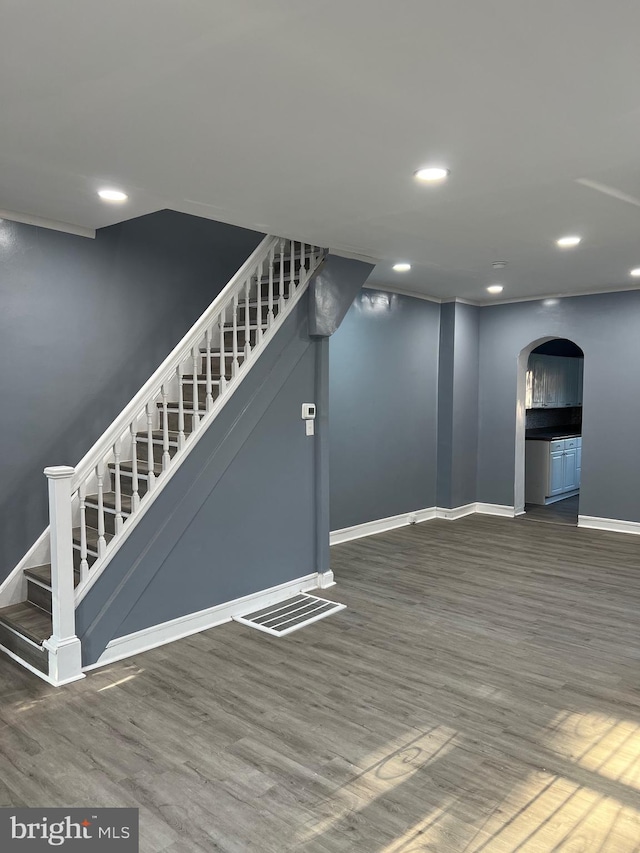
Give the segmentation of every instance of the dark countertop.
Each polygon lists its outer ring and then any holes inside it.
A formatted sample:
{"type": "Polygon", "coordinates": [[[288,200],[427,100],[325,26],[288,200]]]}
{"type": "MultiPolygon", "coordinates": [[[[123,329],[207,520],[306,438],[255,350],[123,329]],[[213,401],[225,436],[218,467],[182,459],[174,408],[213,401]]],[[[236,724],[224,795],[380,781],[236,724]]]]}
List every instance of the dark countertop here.
{"type": "Polygon", "coordinates": [[[527,429],[524,437],[528,440],[534,440],[551,441],[557,439],[581,437],[581,427],[577,426],[565,426],[567,427],[541,428],[527,429]]]}

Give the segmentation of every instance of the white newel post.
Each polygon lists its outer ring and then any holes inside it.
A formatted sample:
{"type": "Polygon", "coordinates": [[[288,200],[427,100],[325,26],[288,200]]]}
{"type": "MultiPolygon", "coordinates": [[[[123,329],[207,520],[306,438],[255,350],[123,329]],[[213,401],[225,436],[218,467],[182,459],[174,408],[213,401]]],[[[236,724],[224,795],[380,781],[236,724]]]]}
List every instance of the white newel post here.
{"type": "Polygon", "coordinates": [[[51,555],[52,603],[52,636],[44,644],[49,653],[49,676],[54,685],[61,685],[84,677],[81,661],[81,643],[75,633],[75,606],[72,525],[71,480],[75,472],[73,468],[65,466],[47,467],[43,472],[48,479],[51,555]]]}

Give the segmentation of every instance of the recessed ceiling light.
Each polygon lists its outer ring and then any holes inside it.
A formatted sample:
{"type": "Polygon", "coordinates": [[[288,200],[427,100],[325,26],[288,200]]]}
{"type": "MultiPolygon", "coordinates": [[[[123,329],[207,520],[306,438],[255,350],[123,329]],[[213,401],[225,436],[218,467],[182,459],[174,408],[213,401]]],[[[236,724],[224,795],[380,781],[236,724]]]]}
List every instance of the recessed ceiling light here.
{"type": "Polygon", "coordinates": [[[393,270],[397,272],[408,272],[411,268],[411,264],[405,262],[401,262],[393,265],[393,270]]]}
{"type": "Polygon", "coordinates": [[[558,246],[562,248],[568,248],[577,246],[581,242],[581,238],[582,237],[578,236],[571,235],[560,238],[556,241],[558,246]]]}
{"type": "Polygon", "coordinates": [[[424,182],[436,182],[444,180],[449,176],[450,172],[447,168],[431,166],[433,167],[425,167],[418,170],[414,173],[415,178],[424,182]]]}
{"type": "Polygon", "coordinates": [[[99,197],[103,200],[113,202],[122,202],[127,200],[128,196],[124,192],[112,189],[103,189],[98,191],[99,197]]]}
{"type": "Polygon", "coordinates": [[[555,298],[548,298],[543,300],[543,305],[549,307],[555,306],[555,305],[559,304],[559,299],[555,298]]]}
{"type": "Polygon", "coordinates": [[[498,294],[502,292],[504,288],[503,289],[503,285],[498,284],[494,284],[487,287],[487,291],[491,294],[498,294]]]}
{"type": "Polygon", "coordinates": [[[640,266],[639,268],[635,268],[630,271],[630,275],[634,277],[640,277],[640,266]]]}

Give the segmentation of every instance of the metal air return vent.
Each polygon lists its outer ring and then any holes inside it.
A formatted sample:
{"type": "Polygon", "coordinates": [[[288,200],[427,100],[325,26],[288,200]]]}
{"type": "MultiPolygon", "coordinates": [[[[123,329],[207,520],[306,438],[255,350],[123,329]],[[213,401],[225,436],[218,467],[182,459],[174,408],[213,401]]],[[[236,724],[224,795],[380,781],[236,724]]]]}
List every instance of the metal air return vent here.
{"type": "Polygon", "coordinates": [[[302,593],[291,598],[268,607],[245,615],[232,617],[236,621],[277,637],[281,637],[344,609],[346,605],[337,602],[326,600],[310,594],[302,593]]]}

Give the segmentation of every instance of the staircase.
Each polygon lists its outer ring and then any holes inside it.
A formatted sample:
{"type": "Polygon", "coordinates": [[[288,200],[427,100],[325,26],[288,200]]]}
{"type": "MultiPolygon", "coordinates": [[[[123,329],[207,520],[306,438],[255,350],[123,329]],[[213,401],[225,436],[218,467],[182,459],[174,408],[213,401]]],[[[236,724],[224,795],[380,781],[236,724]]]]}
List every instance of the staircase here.
{"type": "Polygon", "coordinates": [[[48,468],[50,503],[50,527],[0,588],[0,648],[28,669],[57,685],[81,678],[81,642],[75,635],[75,607],[107,567],[110,559],[197,440],[198,433],[211,423],[302,295],[324,258],[324,251],[308,244],[267,237],[160,367],[76,468],[48,468]]]}

